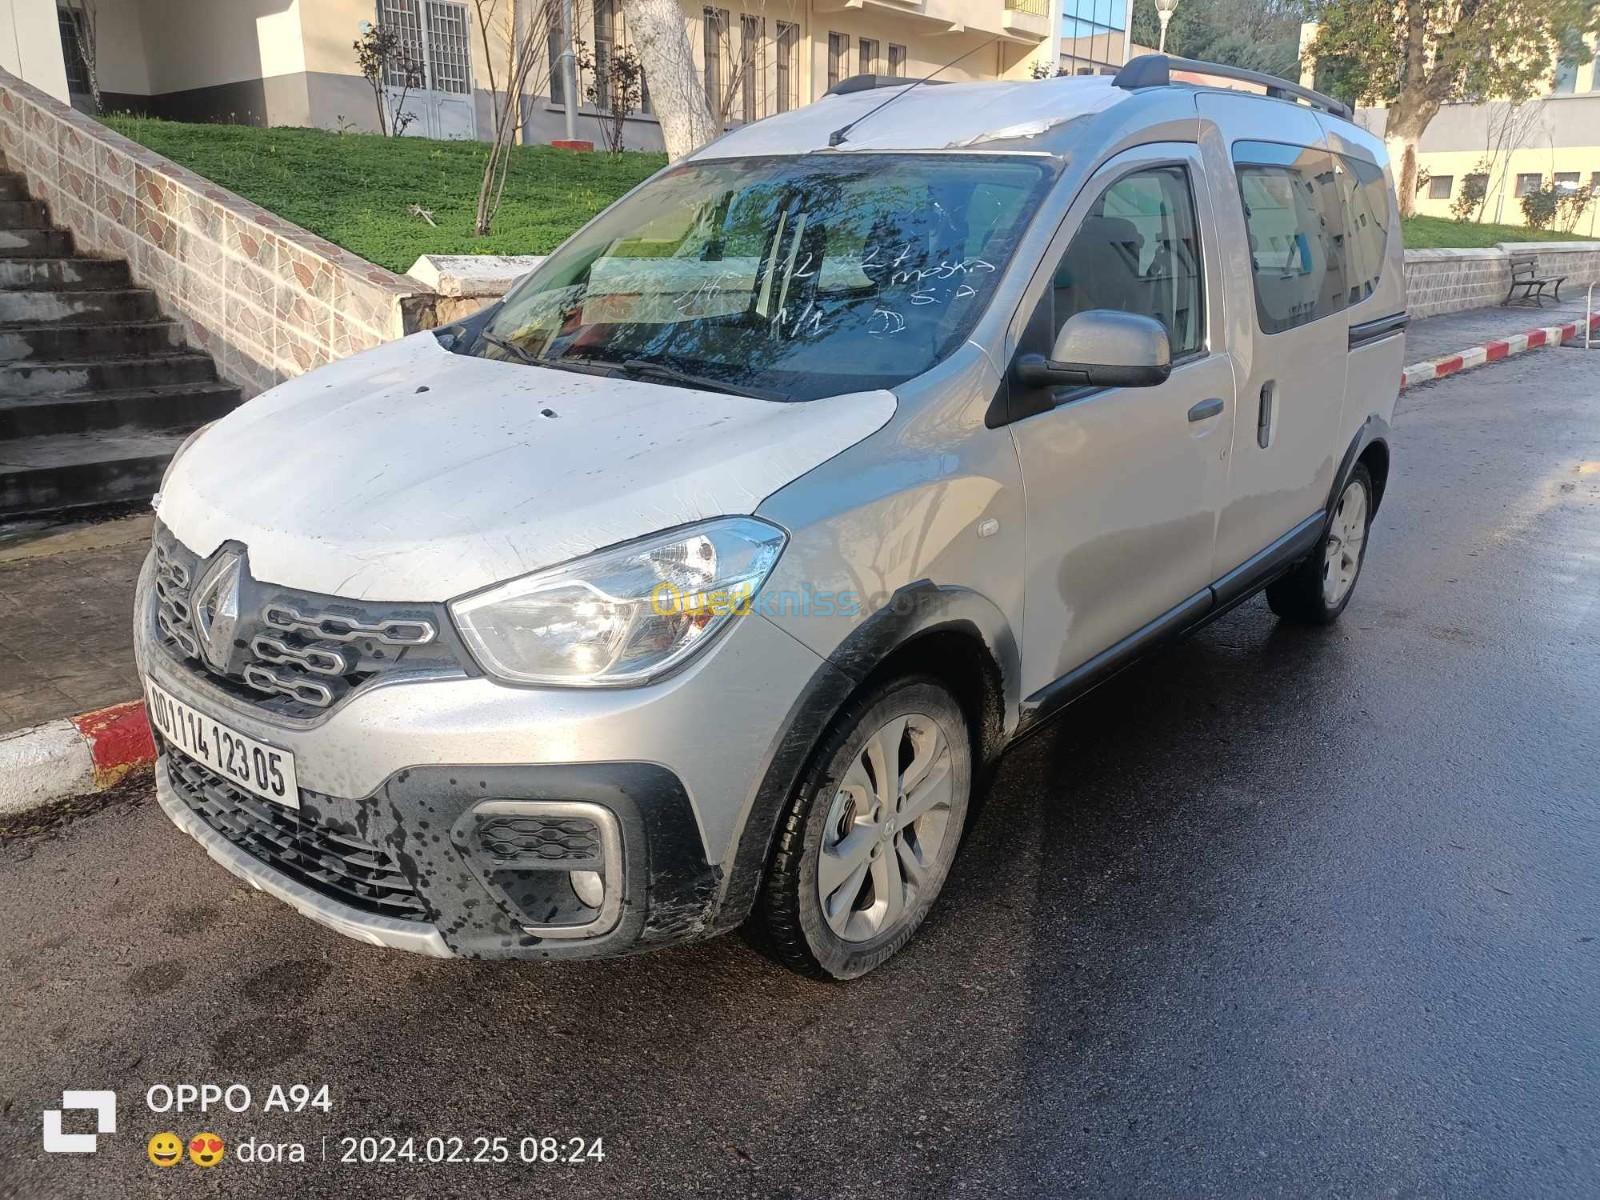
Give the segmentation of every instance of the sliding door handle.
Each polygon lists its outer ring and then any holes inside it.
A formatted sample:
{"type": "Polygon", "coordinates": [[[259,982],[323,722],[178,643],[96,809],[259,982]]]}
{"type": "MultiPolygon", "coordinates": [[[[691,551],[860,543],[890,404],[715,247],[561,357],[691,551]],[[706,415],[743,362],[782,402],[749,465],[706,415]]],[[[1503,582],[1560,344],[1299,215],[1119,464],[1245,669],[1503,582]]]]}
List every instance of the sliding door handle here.
{"type": "Polygon", "coordinates": [[[1224,410],[1224,401],[1220,398],[1211,398],[1194,404],[1188,411],[1187,417],[1189,422],[1198,422],[1219,415],[1224,410]]]}

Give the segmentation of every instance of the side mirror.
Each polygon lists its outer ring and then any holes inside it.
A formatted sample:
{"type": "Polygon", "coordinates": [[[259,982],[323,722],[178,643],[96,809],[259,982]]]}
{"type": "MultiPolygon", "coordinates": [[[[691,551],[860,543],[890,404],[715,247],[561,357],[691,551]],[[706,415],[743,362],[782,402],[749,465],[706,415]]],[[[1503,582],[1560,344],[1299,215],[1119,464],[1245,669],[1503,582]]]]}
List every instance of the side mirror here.
{"type": "Polygon", "coordinates": [[[1171,343],[1165,325],[1151,317],[1114,310],[1098,309],[1075,314],[1062,326],[1049,359],[1037,354],[1022,354],[1015,362],[1014,373],[1018,382],[1029,388],[1062,387],[1149,387],[1165,382],[1171,373],[1171,343]]]}

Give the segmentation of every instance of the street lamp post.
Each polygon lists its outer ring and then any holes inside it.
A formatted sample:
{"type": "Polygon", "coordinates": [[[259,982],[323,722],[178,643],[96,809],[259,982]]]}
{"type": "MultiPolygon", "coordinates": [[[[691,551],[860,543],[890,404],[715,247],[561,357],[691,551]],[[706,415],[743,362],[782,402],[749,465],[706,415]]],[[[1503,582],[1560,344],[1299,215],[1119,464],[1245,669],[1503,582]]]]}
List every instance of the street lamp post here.
{"type": "Polygon", "coordinates": [[[1179,0],[1155,0],[1160,29],[1158,51],[1164,53],[1168,26],[1179,0]]]}

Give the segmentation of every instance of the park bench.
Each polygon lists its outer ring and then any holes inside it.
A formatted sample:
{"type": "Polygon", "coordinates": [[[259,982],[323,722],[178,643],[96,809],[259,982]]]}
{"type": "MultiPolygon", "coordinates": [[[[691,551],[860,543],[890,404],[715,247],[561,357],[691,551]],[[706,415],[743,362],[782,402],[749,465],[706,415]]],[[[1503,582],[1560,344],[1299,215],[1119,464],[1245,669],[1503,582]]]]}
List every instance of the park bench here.
{"type": "Polygon", "coordinates": [[[1513,304],[1513,296],[1520,290],[1521,294],[1516,303],[1536,302],[1542,309],[1547,287],[1555,302],[1560,303],[1560,287],[1567,276],[1551,277],[1542,277],[1537,274],[1537,260],[1534,254],[1513,256],[1510,260],[1511,284],[1502,306],[1513,304]]]}

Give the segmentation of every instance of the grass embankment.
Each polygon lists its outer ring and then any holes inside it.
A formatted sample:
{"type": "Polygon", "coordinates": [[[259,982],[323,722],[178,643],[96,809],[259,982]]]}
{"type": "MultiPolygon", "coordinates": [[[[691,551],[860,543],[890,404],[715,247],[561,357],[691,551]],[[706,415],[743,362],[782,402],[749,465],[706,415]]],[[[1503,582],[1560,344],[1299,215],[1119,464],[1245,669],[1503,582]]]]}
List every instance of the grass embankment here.
{"type": "MultiPolygon", "coordinates": [[[[579,225],[665,163],[663,155],[640,153],[578,155],[541,146],[515,147],[502,206],[489,236],[479,238],[471,231],[486,149],[485,143],[333,133],[323,130],[181,123],[125,116],[106,119],[112,128],[279,215],[391,270],[405,272],[420,254],[542,254],[554,248],[579,225]],[[414,204],[430,211],[436,227],[410,212],[414,204]]],[[[1501,242],[1582,240],[1578,234],[1495,224],[1462,224],[1445,218],[1416,216],[1403,221],[1406,248],[1489,247],[1501,242]]]]}
{"type": "Polygon", "coordinates": [[[288,220],[393,271],[405,272],[420,254],[537,254],[549,252],[577,227],[666,162],[660,153],[575,154],[542,146],[514,147],[503,202],[489,237],[475,237],[472,228],[487,143],[383,137],[308,129],[181,123],[125,116],[106,119],[111,128],[288,220]],[[436,227],[410,212],[414,204],[430,211],[436,227]]]}
{"type": "MultiPolygon", "coordinates": [[[[1518,225],[1459,223],[1447,218],[1415,216],[1403,220],[1404,246],[1409,249],[1438,248],[1470,248],[1491,247],[1503,242],[1564,241],[1590,240],[1581,234],[1554,230],[1534,230],[1518,225]]],[[[1587,229],[1587,217],[1579,226],[1587,229]]]]}

